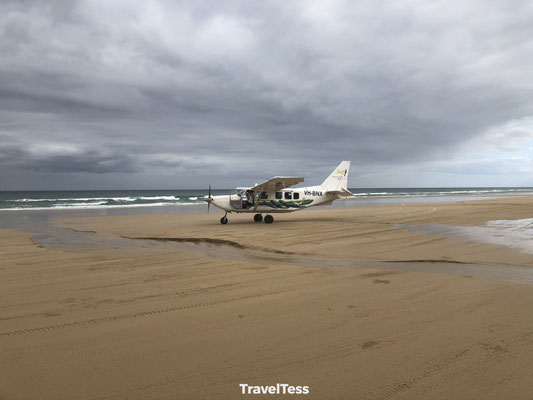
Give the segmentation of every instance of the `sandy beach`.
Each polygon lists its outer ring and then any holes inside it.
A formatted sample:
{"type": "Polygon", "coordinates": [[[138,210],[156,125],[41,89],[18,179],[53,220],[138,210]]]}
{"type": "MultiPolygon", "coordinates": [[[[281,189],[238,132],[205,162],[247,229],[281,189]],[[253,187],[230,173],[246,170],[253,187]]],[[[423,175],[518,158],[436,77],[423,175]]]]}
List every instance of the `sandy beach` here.
{"type": "Polygon", "coordinates": [[[242,399],[265,398],[347,399],[527,399],[533,398],[533,284],[510,273],[520,267],[526,277],[533,268],[533,255],[509,240],[507,245],[468,239],[458,234],[446,234],[443,227],[473,228],[478,237],[489,221],[533,218],[533,196],[521,196],[478,201],[400,204],[313,210],[277,216],[275,224],[254,223],[251,215],[231,215],[228,225],[219,224],[220,215],[139,215],[92,217],[57,217],[52,223],[71,232],[85,232],[88,241],[75,249],[38,241],[33,234],[9,229],[0,230],[0,399],[242,399]],[[240,383],[255,385],[291,384],[310,387],[308,395],[241,395],[240,383]],[[482,275],[484,270],[497,270],[502,279],[482,275]],[[435,234],[416,228],[437,226],[435,234]]]}

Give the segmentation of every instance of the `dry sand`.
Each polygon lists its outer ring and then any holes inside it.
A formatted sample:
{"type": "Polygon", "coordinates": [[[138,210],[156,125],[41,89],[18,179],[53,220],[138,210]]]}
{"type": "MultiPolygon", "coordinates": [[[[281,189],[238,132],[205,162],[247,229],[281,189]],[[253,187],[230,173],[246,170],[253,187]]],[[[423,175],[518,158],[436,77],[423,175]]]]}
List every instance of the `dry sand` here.
{"type": "Polygon", "coordinates": [[[175,216],[161,215],[114,217],[71,218],[58,221],[59,225],[78,230],[95,231],[95,240],[112,243],[115,236],[213,240],[211,244],[202,244],[137,240],[132,246],[114,249],[58,249],[36,246],[30,234],[0,229],[0,399],[244,399],[281,397],[241,395],[238,384],[265,385],[280,383],[310,386],[310,394],[285,397],[318,399],[533,399],[533,285],[430,272],[387,271],[379,263],[390,261],[416,261],[434,271],[434,261],[533,267],[533,256],[509,247],[470,242],[401,229],[398,224],[482,225],[489,220],[533,218],[533,197],[517,197],[474,202],[397,205],[316,210],[277,216],[273,225],[252,223],[251,215],[231,216],[228,226],[218,224],[219,214],[208,216],[175,216]],[[333,267],[328,263],[356,262],[368,268],[333,267]]]}

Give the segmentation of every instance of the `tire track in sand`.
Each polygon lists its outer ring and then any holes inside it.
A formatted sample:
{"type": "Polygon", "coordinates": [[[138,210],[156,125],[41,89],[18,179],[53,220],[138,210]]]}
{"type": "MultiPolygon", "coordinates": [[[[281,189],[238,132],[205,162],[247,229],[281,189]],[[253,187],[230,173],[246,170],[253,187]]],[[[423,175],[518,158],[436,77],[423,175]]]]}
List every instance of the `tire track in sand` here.
{"type": "Polygon", "coordinates": [[[206,302],[168,308],[118,315],[107,317],[84,320],[52,325],[38,327],[26,328],[12,331],[0,332],[0,336],[14,336],[26,334],[47,332],[54,330],[80,326],[97,325],[103,323],[136,318],[154,315],[187,310],[224,304],[261,297],[275,295],[283,293],[283,291],[274,291],[265,293],[239,297],[230,299],[222,299],[222,300],[206,302]]]}

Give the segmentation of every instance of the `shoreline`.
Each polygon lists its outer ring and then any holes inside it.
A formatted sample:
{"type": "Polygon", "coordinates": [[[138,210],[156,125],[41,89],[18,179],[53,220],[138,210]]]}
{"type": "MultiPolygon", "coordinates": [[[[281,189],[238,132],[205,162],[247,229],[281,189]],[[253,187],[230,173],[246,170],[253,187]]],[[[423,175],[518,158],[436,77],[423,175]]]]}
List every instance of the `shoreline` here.
{"type": "MultiPolygon", "coordinates": [[[[432,194],[422,195],[417,194],[387,195],[366,195],[356,194],[352,197],[344,198],[335,201],[330,205],[324,207],[332,208],[389,204],[414,203],[439,202],[472,201],[506,197],[523,196],[529,196],[533,195],[533,190],[525,192],[516,192],[486,193],[481,194],[467,193],[432,194]]],[[[95,212],[99,211],[111,215],[124,213],[125,214],[138,213],[139,210],[146,210],[147,213],[160,213],[171,210],[173,214],[188,214],[201,213],[198,209],[206,205],[202,202],[181,202],[164,204],[160,203],[134,204],[106,205],[99,204],[91,205],[85,205],[38,207],[22,207],[0,208],[0,221],[1,223],[2,213],[11,212],[71,212],[86,212],[95,212]]],[[[87,197],[79,200],[89,200],[87,197]]],[[[77,200],[69,198],[64,200],[77,200]]],[[[97,200],[103,198],[94,198],[97,200]]],[[[195,196],[198,198],[203,196],[195,196]]]]}
{"type": "MultiPolygon", "coordinates": [[[[13,208],[0,209],[0,228],[16,229],[15,223],[20,215],[35,215],[35,221],[52,217],[70,216],[75,217],[108,216],[118,216],[152,214],[189,215],[203,215],[206,209],[206,204],[200,204],[154,205],[127,205],[105,206],[85,207],[81,208],[71,207],[13,208]]],[[[389,204],[434,203],[440,203],[487,200],[501,198],[507,198],[529,196],[533,196],[533,192],[523,194],[495,194],[484,196],[461,195],[455,196],[401,196],[361,198],[340,199],[327,206],[311,207],[303,211],[332,210],[342,208],[380,206],[389,204]]],[[[210,213],[224,213],[220,209],[212,207],[210,213]]]]}

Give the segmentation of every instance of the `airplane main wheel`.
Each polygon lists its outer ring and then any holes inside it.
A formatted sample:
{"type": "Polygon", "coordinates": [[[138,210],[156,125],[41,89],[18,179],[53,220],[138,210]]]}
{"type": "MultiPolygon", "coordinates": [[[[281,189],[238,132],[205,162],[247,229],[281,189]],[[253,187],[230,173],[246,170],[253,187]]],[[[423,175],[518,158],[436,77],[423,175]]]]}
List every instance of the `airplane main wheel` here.
{"type": "Polygon", "coordinates": [[[220,223],[223,224],[227,224],[228,220],[227,217],[223,217],[220,219],[220,223]]]}
{"type": "Polygon", "coordinates": [[[254,221],[256,222],[260,222],[264,219],[263,218],[261,214],[255,214],[254,217],[254,221]]]}
{"type": "Polygon", "coordinates": [[[270,224],[274,222],[274,219],[272,215],[266,215],[264,218],[264,222],[268,224],[270,224]]]}

